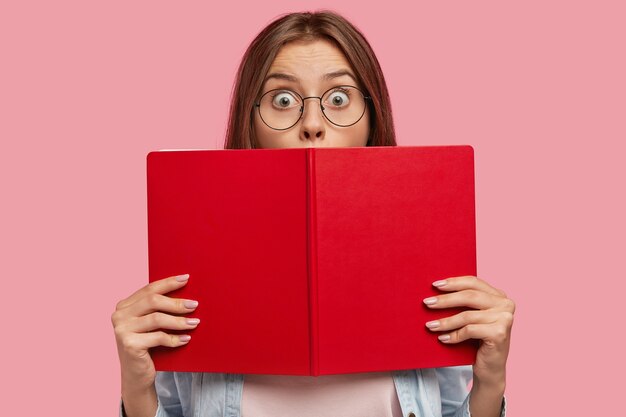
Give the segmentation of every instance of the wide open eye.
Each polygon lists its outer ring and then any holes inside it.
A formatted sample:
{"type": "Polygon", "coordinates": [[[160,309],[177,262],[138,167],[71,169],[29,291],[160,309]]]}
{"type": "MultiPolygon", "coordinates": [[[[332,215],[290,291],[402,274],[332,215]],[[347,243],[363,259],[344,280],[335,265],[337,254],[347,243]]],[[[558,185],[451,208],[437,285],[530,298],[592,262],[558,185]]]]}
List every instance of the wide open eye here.
{"type": "Polygon", "coordinates": [[[336,89],[330,93],[325,101],[327,104],[336,108],[339,108],[348,106],[350,102],[350,94],[348,90],[344,89],[336,89]]]}
{"type": "Polygon", "coordinates": [[[272,94],[272,99],[271,101],[273,106],[277,109],[288,109],[295,106],[300,106],[300,101],[298,97],[292,92],[287,90],[282,90],[280,91],[276,91],[275,94],[272,94]]]}

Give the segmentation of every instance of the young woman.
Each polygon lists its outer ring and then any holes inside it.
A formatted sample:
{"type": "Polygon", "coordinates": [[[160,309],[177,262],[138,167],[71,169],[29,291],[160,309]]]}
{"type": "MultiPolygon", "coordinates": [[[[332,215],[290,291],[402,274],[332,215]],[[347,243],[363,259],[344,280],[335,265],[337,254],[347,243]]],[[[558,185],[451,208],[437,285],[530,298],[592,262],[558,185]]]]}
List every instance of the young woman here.
{"type": "MultiPolygon", "coordinates": [[[[502,292],[477,277],[453,277],[433,283],[443,294],[423,301],[428,307],[441,310],[441,319],[424,324],[433,332],[433,343],[457,343],[471,338],[481,340],[474,366],[314,377],[163,372],[156,372],[148,350],[156,346],[178,347],[192,342],[190,336],[168,335],[167,329],[192,330],[202,324],[188,316],[178,316],[194,312],[196,301],[170,298],[166,294],[183,286],[193,277],[183,275],[152,282],[118,303],[112,317],[121,365],[122,399],[120,414],[130,417],[216,416],[271,417],[292,416],[432,416],[464,416],[487,417],[504,415],[505,371],[515,304],[502,292]],[[469,307],[462,313],[447,317],[445,308],[469,307]]],[[[232,102],[225,149],[311,147],[396,146],[387,87],[378,62],[368,42],[356,28],[336,13],[321,12],[286,15],[267,26],[254,40],[241,61],[232,102]]]]}

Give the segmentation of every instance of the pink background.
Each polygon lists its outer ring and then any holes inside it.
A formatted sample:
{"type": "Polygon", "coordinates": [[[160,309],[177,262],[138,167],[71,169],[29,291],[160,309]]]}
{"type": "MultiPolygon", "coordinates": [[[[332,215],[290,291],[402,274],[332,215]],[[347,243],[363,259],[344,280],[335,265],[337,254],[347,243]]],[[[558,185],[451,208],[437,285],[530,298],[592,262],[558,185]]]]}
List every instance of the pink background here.
{"type": "Polygon", "coordinates": [[[363,30],[379,57],[390,88],[400,145],[472,143],[476,151],[479,275],[504,290],[518,303],[508,377],[509,416],[542,415],[613,415],[620,406],[623,359],[623,291],[625,247],[624,158],[626,135],[626,11],[621,1],[421,2],[413,6],[390,0],[369,7],[362,0],[341,2],[315,1],[277,1],[267,5],[229,1],[219,7],[196,1],[3,1],[0,6],[0,173],[1,189],[2,355],[3,415],[42,415],[49,409],[53,414],[103,416],[116,415],[119,397],[119,367],[110,316],[117,302],[147,282],[145,155],[158,148],[221,148],[230,93],[237,64],[248,43],[262,27],[283,12],[333,7],[363,30]]]}

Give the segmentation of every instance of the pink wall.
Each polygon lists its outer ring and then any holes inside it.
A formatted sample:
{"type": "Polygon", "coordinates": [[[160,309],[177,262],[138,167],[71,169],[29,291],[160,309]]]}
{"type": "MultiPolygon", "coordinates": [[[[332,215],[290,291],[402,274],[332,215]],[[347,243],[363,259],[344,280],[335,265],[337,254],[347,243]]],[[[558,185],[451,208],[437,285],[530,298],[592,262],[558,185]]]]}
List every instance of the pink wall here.
{"type": "MultiPolygon", "coordinates": [[[[1,198],[0,235],[3,280],[2,333],[3,415],[41,415],[47,410],[74,416],[107,416],[115,414],[119,396],[119,368],[110,318],[116,302],[147,282],[145,154],[159,148],[220,148],[232,83],[238,61],[253,36],[277,15],[289,11],[334,7],[329,1],[275,1],[271,6],[230,1],[216,8],[206,2],[136,1],[6,1],[0,5],[0,167],[1,198]]],[[[618,378],[624,371],[622,332],[625,242],[624,162],[626,135],[626,10],[621,1],[427,2],[412,6],[393,0],[371,7],[360,1],[345,1],[335,8],[363,30],[380,58],[391,92],[399,140],[402,145],[470,143],[476,149],[479,275],[504,290],[518,303],[509,371],[509,416],[544,415],[611,415],[620,395],[618,378]]]]}

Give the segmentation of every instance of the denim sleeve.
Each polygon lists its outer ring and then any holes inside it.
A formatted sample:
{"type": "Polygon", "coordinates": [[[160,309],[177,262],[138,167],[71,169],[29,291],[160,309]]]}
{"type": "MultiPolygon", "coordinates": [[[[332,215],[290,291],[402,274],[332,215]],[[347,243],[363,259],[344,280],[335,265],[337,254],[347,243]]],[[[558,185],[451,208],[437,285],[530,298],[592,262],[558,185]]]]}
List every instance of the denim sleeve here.
{"type": "MultiPolygon", "coordinates": [[[[155,417],[183,417],[182,407],[180,403],[177,386],[173,372],[157,372],[155,383],[157,394],[157,409],[155,417]]],[[[126,417],[122,400],[120,400],[119,417],[126,417]]]]}
{"type": "Polygon", "coordinates": [[[157,409],[156,417],[183,417],[184,415],[179,394],[178,386],[174,372],[157,371],[155,383],[159,405],[157,409]]]}
{"type": "MultiPolygon", "coordinates": [[[[436,372],[439,383],[441,393],[442,409],[442,417],[471,417],[469,406],[470,397],[469,392],[469,385],[473,377],[472,366],[458,366],[454,367],[437,368],[436,372]]],[[[501,417],[506,417],[506,400],[504,398],[501,411],[501,417]]]]}
{"type": "Polygon", "coordinates": [[[469,391],[468,387],[473,375],[472,366],[458,366],[454,367],[437,368],[436,372],[439,384],[442,404],[442,416],[445,417],[469,416],[468,397],[469,391]],[[468,414],[463,413],[464,409],[468,411],[468,414]]]}

